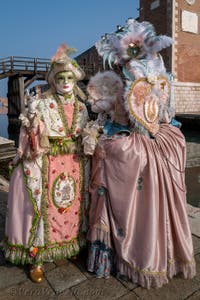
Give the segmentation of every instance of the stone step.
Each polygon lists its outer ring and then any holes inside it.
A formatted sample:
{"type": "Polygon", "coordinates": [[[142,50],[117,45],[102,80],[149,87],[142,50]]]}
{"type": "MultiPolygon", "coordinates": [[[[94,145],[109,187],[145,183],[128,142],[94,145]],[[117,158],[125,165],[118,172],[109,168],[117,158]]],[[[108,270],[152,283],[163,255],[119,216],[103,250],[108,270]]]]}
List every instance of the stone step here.
{"type": "Polygon", "coordinates": [[[16,151],[15,142],[12,140],[7,139],[3,137],[0,137],[0,161],[4,160],[11,159],[16,155],[16,151]]]}

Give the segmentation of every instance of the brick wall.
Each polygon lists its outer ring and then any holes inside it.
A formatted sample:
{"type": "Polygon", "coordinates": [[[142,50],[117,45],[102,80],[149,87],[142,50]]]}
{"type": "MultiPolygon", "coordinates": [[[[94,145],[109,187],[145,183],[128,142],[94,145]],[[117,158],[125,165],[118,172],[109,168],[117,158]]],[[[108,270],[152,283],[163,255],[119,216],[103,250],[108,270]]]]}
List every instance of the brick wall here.
{"type": "MultiPolygon", "coordinates": [[[[103,65],[103,61],[102,57],[99,56],[95,46],[92,47],[81,54],[75,58],[78,63],[84,70],[86,75],[84,79],[83,78],[83,83],[87,84],[91,76],[95,75],[97,72],[106,70],[110,70],[110,69],[107,63],[105,65],[105,69],[103,65]]],[[[113,71],[114,71],[122,76],[121,69],[119,66],[115,65],[113,65],[113,71]]]]}
{"type": "Polygon", "coordinates": [[[157,34],[165,34],[173,37],[174,43],[171,47],[161,52],[168,72],[172,72],[174,77],[173,90],[173,99],[175,108],[177,113],[200,113],[200,0],[196,0],[194,4],[192,5],[187,4],[186,0],[140,0],[140,21],[150,21],[155,27],[157,34]],[[193,33],[183,30],[182,17],[182,11],[196,14],[198,19],[198,33],[193,33]]]}
{"type": "Polygon", "coordinates": [[[139,20],[142,21],[147,21],[151,22],[155,26],[157,34],[164,34],[168,31],[167,20],[168,22],[167,9],[167,1],[159,0],[152,0],[148,1],[144,0],[140,0],[140,15],[139,20]]]}
{"type": "MultiPolygon", "coordinates": [[[[174,0],[175,3],[174,8],[174,35],[175,39],[174,50],[174,64],[173,73],[177,81],[184,82],[189,82],[200,83],[200,22],[200,1],[196,0],[193,5],[189,5],[185,0],[174,0]],[[188,23],[187,22],[187,18],[183,17],[183,12],[191,14],[190,18],[197,18],[197,22],[198,24],[197,28],[197,32],[190,32],[183,28],[184,24],[188,23]]],[[[189,22],[191,25],[191,19],[189,22]]],[[[193,26],[191,28],[195,28],[193,26]]]]}
{"type": "Polygon", "coordinates": [[[98,53],[95,46],[93,46],[75,58],[78,63],[84,70],[86,74],[85,78],[83,79],[86,81],[88,81],[90,77],[98,72],[98,71],[103,70],[102,59],[98,54],[98,53]]]}
{"type": "MultiPolygon", "coordinates": [[[[188,5],[186,0],[140,0],[140,14],[139,21],[150,21],[155,27],[156,33],[171,36],[174,38],[174,42],[173,46],[161,51],[167,71],[173,73],[174,77],[174,100],[177,113],[188,113],[193,112],[200,113],[200,0],[196,0],[194,5],[188,5]],[[184,10],[198,14],[198,33],[196,34],[188,32],[182,30],[182,10],[184,10]]],[[[85,83],[87,83],[91,75],[93,75],[102,69],[102,60],[98,55],[94,45],[76,58],[78,62],[86,71],[85,83]]],[[[115,71],[120,72],[120,70],[116,70],[115,71]]]]}
{"type": "MultiPolygon", "coordinates": [[[[144,0],[140,0],[140,15],[139,20],[140,22],[144,21],[148,21],[154,25],[156,33],[159,35],[165,35],[172,36],[172,0],[150,0],[148,1],[144,0]]],[[[162,50],[160,54],[162,55],[165,63],[166,68],[168,72],[171,72],[171,65],[172,49],[170,46],[169,48],[162,50]]]]}

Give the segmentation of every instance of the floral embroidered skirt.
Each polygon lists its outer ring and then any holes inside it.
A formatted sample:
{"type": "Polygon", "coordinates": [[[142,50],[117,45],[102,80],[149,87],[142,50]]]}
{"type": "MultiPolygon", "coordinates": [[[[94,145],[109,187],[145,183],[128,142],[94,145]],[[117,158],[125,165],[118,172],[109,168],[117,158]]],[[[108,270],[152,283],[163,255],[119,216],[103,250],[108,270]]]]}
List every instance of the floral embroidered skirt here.
{"type": "Polygon", "coordinates": [[[8,199],[8,207],[6,219],[6,234],[4,245],[5,257],[12,262],[18,264],[24,264],[26,263],[37,264],[58,259],[67,258],[76,255],[85,244],[85,237],[87,229],[87,214],[89,198],[88,190],[89,162],[85,159],[81,158],[78,154],[65,154],[61,155],[42,155],[37,157],[35,161],[30,161],[26,160],[15,169],[11,178],[8,199]]]}

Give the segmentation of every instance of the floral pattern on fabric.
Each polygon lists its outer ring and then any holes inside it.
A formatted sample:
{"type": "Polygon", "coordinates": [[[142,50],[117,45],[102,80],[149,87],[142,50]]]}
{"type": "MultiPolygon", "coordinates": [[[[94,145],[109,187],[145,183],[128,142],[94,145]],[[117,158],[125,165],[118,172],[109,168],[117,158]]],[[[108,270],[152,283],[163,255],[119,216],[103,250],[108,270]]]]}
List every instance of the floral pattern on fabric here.
{"type": "Polygon", "coordinates": [[[107,278],[109,277],[111,272],[112,266],[112,261],[113,259],[112,254],[112,250],[108,248],[107,248],[105,244],[99,241],[94,241],[96,242],[91,243],[89,250],[88,267],[88,271],[93,272],[95,272],[97,278],[103,278],[101,277],[107,278]]]}
{"type": "Polygon", "coordinates": [[[4,245],[5,257],[12,262],[17,264],[38,263],[42,264],[45,261],[51,261],[55,259],[68,258],[77,254],[86,243],[85,237],[88,225],[88,219],[89,195],[88,191],[90,163],[89,165],[89,159],[83,157],[81,138],[82,131],[88,120],[88,116],[86,106],[76,98],[74,102],[63,103],[55,100],[54,95],[47,95],[37,101],[35,116],[37,116],[33,125],[33,128],[38,146],[34,159],[28,154],[29,138],[26,128],[22,125],[19,143],[21,152],[20,157],[24,163],[17,165],[11,178],[8,202],[9,213],[6,220],[6,236],[4,245]]]}

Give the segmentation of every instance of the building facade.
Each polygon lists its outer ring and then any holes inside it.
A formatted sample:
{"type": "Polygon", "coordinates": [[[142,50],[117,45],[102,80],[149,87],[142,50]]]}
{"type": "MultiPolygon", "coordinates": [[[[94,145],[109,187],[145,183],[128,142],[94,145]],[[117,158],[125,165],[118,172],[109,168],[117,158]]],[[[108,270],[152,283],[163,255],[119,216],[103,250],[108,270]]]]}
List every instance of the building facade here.
{"type": "Polygon", "coordinates": [[[95,74],[99,71],[102,71],[103,69],[102,59],[98,54],[96,49],[94,45],[93,47],[90,48],[76,57],[76,60],[81,67],[82,67],[86,74],[85,79],[84,77],[83,83],[87,84],[91,76],[95,74]]]}
{"type": "MultiPolygon", "coordinates": [[[[170,36],[175,40],[171,47],[164,49],[161,53],[164,59],[167,71],[172,74],[172,104],[175,108],[177,114],[200,114],[200,0],[140,0],[139,21],[150,21],[155,27],[157,34],[162,34],[170,36]]],[[[86,85],[91,75],[95,74],[99,71],[103,70],[102,61],[97,52],[95,46],[93,46],[76,58],[78,62],[86,71],[86,76],[85,83],[86,85]]]]}
{"type": "Polygon", "coordinates": [[[154,24],[157,34],[165,34],[173,37],[174,41],[172,46],[162,52],[167,69],[173,76],[172,90],[173,100],[177,114],[183,114],[200,113],[200,32],[200,0],[152,0],[148,1],[144,0],[140,0],[140,21],[148,21],[154,24]]]}

